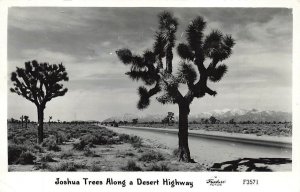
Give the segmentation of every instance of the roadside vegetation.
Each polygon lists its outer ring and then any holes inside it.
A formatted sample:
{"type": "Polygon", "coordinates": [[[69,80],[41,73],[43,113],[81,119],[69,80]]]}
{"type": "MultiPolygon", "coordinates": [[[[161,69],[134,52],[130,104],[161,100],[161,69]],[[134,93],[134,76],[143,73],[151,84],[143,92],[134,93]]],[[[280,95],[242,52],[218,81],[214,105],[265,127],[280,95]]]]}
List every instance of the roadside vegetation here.
{"type": "MultiPolygon", "coordinates": [[[[189,130],[217,131],[222,132],[232,133],[251,134],[259,136],[267,135],[269,136],[273,136],[292,137],[292,122],[258,122],[256,123],[250,122],[218,123],[213,124],[211,123],[189,122],[189,130]]],[[[137,124],[130,123],[118,122],[118,126],[129,126],[144,127],[159,128],[178,129],[178,123],[174,122],[173,124],[169,124],[158,122],[151,122],[135,123],[137,124]]],[[[110,125],[110,123],[102,123],[105,124],[110,125]]]]}
{"type": "Polygon", "coordinates": [[[154,146],[149,140],[145,141],[141,138],[137,136],[125,134],[118,134],[105,128],[94,124],[74,123],[58,123],[44,124],[44,138],[42,144],[37,144],[37,126],[35,122],[28,123],[26,130],[20,122],[8,122],[8,157],[9,171],[96,171],[203,171],[208,168],[199,164],[188,164],[178,161],[177,156],[172,155],[172,150],[165,147],[160,147],[154,146]]]}

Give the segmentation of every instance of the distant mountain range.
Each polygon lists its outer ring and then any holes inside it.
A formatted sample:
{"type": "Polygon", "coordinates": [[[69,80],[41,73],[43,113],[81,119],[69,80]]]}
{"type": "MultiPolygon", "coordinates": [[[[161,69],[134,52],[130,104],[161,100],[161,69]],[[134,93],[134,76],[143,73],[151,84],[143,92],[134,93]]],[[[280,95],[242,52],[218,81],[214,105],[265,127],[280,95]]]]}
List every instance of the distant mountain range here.
{"type": "MultiPolygon", "coordinates": [[[[292,114],[287,112],[278,111],[262,110],[253,109],[249,110],[245,109],[225,109],[221,110],[216,110],[209,112],[205,112],[197,114],[193,114],[189,115],[189,121],[191,122],[195,121],[199,122],[203,119],[206,119],[212,116],[221,121],[226,122],[232,119],[236,122],[249,121],[259,122],[263,121],[264,122],[266,121],[271,122],[275,121],[277,122],[292,121],[292,114]]],[[[163,118],[167,116],[167,114],[147,115],[141,116],[133,114],[123,114],[125,115],[110,117],[102,122],[109,122],[114,121],[118,122],[121,121],[125,121],[132,122],[132,119],[138,118],[138,122],[161,122],[163,118]]],[[[175,121],[178,121],[178,116],[175,116],[175,121]]]]}

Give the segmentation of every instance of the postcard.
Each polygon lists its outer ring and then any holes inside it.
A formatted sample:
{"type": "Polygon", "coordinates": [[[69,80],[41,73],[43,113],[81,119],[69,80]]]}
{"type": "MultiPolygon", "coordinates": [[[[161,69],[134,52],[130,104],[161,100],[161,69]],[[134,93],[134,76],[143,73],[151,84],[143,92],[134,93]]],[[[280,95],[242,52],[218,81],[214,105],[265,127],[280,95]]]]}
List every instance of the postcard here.
{"type": "Polygon", "coordinates": [[[1,99],[2,105],[1,126],[1,166],[0,189],[7,192],[26,191],[147,191],[299,191],[300,187],[296,179],[299,175],[299,80],[299,1],[214,1],[210,2],[192,1],[117,1],[62,1],[52,2],[30,1],[1,1],[1,99]]]}

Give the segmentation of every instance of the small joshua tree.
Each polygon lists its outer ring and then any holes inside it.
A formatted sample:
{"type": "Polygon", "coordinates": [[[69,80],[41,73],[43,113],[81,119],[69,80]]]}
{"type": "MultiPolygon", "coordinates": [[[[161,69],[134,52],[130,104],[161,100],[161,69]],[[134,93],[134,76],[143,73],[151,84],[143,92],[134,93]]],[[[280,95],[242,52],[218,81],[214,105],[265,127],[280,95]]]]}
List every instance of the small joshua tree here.
{"type": "Polygon", "coordinates": [[[228,123],[231,124],[236,124],[235,120],[234,119],[230,119],[228,123]]]}
{"type": "Polygon", "coordinates": [[[171,125],[174,123],[174,113],[172,112],[168,112],[168,117],[167,115],[168,119],[168,124],[171,125]]]}
{"type": "Polygon", "coordinates": [[[25,115],[24,117],[25,123],[25,127],[27,130],[28,120],[29,122],[29,117],[25,115]]]}
{"type": "Polygon", "coordinates": [[[172,125],[174,122],[174,113],[172,112],[168,112],[168,114],[162,121],[163,124],[167,123],[168,125],[172,125]]]}
{"type": "Polygon", "coordinates": [[[132,124],[137,124],[138,123],[138,119],[136,118],[134,119],[132,119],[132,124]]]}
{"type": "Polygon", "coordinates": [[[209,119],[210,123],[212,124],[216,124],[217,120],[214,116],[211,116],[209,119]]]}
{"type": "Polygon", "coordinates": [[[23,129],[24,118],[23,114],[20,118],[22,127],[23,129]]]}
{"type": "Polygon", "coordinates": [[[49,120],[48,123],[50,127],[51,124],[52,116],[49,116],[49,120]]]}
{"type": "Polygon", "coordinates": [[[16,71],[11,73],[11,81],[13,82],[13,86],[10,90],[15,93],[21,96],[35,104],[37,108],[38,120],[38,143],[43,142],[43,130],[44,110],[46,107],[46,103],[56,97],[60,96],[64,96],[68,89],[67,88],[63,88],[63,84],[61,84],[61,81],[68,81],[68,76],[64,66],[61,64],[57,64],[39,63],[34,60],[33,61],[25,62],[25,68],[21,68],[17,67],[16,71]]]}
{"type": "Polygon", "coordinates": [[[177,104],[179,109],[179,131],[178,135],[179,141],[179,160],[190,162],[195,162],[191,158],[188,143],[188,116],[190,112],[190,105],[195,98],[200,98],[206,95],[215,96],[217,92],[209,88],[207,83],[208,81],[219,82],[227,71],[227,66],[219,63],[230,57],[234,45],[234,41],[230,35],[223,35],[219,30],[214,30],[207,35],[203,35],[206,23],[200,15],[190,22],[186,30],[186,43],[180,43],[177,47],[177,52],[181,60],[177,74],[172,72],[173,49],[175,46],[176,34],[178,22],[176,18],[168,12],[164,12],[159,15],[159,28],[155,36],[155,41],[152,49],[144,51],[143,55],[134,54],[128,49],[121,49],[116,52],[120,60],[126,65],[131,65],[130,71],[126,73],[131,79],[143,81],[146,86],[153,86],[149,88],[142,86],[138,88],[140,99],[137,105],[138,109],[143,109],[149,106],[151,97],[161,92],[163,94],[156,98],[161,104],[177,104]],[[187,85],[188,90],[184,96],[179,90],[179,84],[187,85]]]}
{"type": "Polygon", "coordinates": [[[13,123],[17,122],[17,120],[13,118],[11,118],[10,122],[13,123]]]}

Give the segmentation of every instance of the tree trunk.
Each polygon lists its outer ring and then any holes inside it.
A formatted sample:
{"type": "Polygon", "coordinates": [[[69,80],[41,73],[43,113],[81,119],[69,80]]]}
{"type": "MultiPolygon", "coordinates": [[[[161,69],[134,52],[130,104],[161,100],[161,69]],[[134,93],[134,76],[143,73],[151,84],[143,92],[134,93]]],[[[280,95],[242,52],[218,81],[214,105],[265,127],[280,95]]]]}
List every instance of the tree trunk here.
{"type": "Polygon", "coordinates": [[[37,107],[38,115],[38,142],[39,144],[43,142],[43,135],[44,137],[43,130],[43,126],[44,112],[44,108],[46,107],[40,106],[37,107]]]}
{"type": "Polygon", "coordinates": [[[189,104],[180,104],[179,107],[179,130],[178,134],[179,142],[179,151],[178,153],[179,157],[179,161],[190,162],[195,162],[192,158],[191,160],[190,153],[188,143],[188,116],[190,111],[189,106],[189,104]]]}
{"type": "Polygon", "coordinates": [[[171,74],[172,72],[172,60],[173,58],[172,47],[168,47],[166,51],[166,72],[171,74]]]}
{"type": "Polygon", "coordinates": [[[21,123],[23,129],[23,116],[21,116],[21,123]]]}
{"type": "Polygon", "coordinates": [[[159,69],[163,69],[163,65],[162,58],[159,57],[158,60],[158,67],[159,69]]]}

